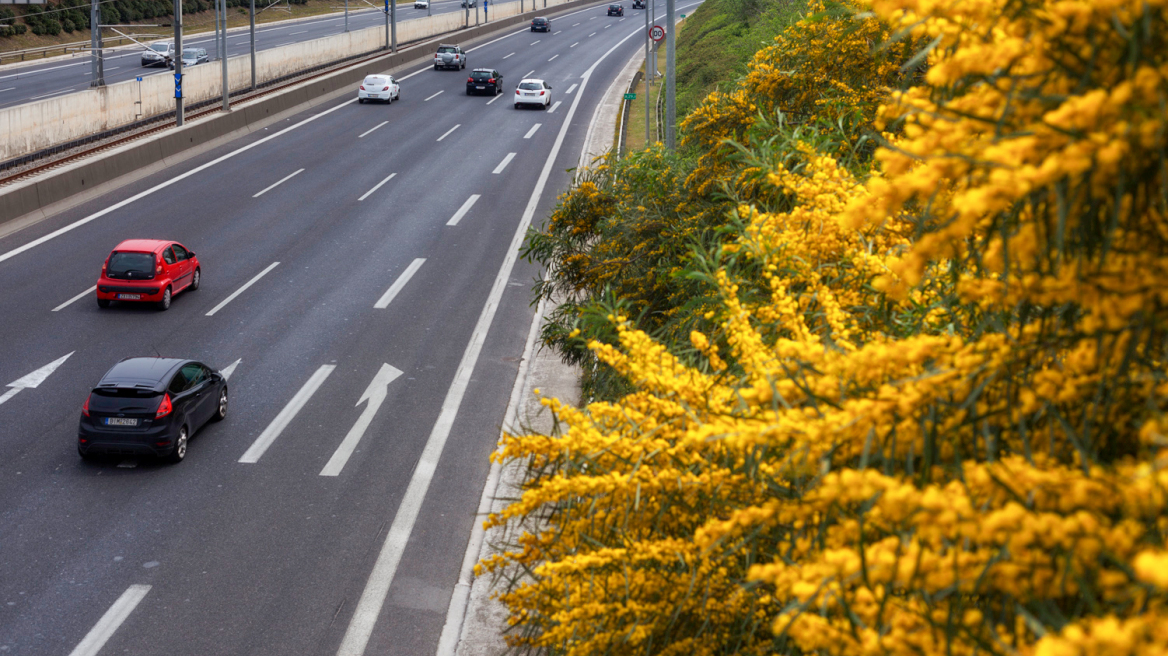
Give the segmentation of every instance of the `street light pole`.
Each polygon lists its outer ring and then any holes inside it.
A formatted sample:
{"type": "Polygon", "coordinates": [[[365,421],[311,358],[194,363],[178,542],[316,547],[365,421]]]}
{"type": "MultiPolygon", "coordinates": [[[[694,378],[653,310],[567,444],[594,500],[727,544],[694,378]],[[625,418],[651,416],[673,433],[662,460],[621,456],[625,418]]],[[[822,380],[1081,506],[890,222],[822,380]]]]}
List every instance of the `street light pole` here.
{"type": "Polygon", "coordinates": [[[647,148],[652,143],[650,140],[650,119],[651,105],[650,98],[651,94],[650,71],[650,62],[649,57],[651,37],[650,13],[646,6],[645,13],[646,26],[645,33],[645,72],[644,76],[645,88],[645,144],[647,148]]]}
{"type": "Polygon", "coordinates": [[[669,150],[675,150],[676,145],[675,132],[675,122],[676,106],[675,102],[676,76],[675,56],[676,40],[675,29],[676,23],[674,18],[675,12],[675,0],[667,0],[666,5],[666,43],[667,53],[665,90],[666,96],[666,114],[665,118],[666,126],[666,145],[669,150]]]}
{"type": "Polygon", "coordinates": [[[176,126],[182,126],[184,117],[183,105],[183,101],[180,82],[182,78],[182,59],[181,55],[182,47],[182,0],[174,0],[174,16],[175,52],[178,55],[175,60],[175,70],[176,92],[175,96],[176,106],[176,126]]]}
{"type": "Polygon", "coordinates": [[[390,10],[390,18],[392,37],[392,47],[391,49],[393,53],[398,53],[396,30],[396,0],[389,0],[390,10]]]}
{"type": "Polygon", "coordinates": [[[91,80],[90,87],[97,87],[104,86],[104,69],[100,20],[100,12],[97,0],[92,0],[90,16],[91,28],[91,80]]]}
{"type": "Polygon", "coordinates": [[[344,20],[344,32],[349,32],[349,23],[348,25],[349,15],[348,0],[345,0],[345,6],[344,4],[345,9],[344,20]]]}
{"type": "Polygon", "coordinates": [[[251,90],[254,91],[256,87],[256,61],[255,38],[255,0],[250,0],[250,51],[251,73],[251,90]]]}

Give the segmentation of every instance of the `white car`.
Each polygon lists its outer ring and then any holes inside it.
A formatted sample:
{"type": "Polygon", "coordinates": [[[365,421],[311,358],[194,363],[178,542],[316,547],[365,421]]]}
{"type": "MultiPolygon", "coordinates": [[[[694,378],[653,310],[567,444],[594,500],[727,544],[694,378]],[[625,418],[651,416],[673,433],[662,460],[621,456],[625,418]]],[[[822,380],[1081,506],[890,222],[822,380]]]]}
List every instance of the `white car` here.
{"type": "Polygon", "coordinates": [[[429,5],[429,0],[414,0],[414,9],[428,9],[429,5]]]}
{"type": "Polygon", "coordinates": [[[376,100],[390,102],[400,99],[400,86],[393,77],[388,75],[370,75],[365,78],[360,86],[358,94],[358,103],[376,100]]]}
{"type": "Polygon", "coordinates": [[[543,80],[529,78],[521,81],[516,89],[514,101],[515,108],[519,108],[524,105],[540,105],[545,108],[550,105],[551,99],[551,92],[552,87],[543,80]]]}
{"type": "Polygon", "coordinates": [[[173,61],[175,53],[175,47],[173,43],[154,43],[141,53],[140,64],[145,67],[162,65],[160,66],[166,66],[173,61]]]}

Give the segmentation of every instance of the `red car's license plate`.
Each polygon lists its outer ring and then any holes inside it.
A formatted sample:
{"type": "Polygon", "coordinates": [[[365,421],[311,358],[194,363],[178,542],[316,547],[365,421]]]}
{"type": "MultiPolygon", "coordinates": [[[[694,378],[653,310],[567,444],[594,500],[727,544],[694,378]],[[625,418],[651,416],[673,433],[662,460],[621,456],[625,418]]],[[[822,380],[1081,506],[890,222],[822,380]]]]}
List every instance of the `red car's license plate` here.
{"type": "Polygon", "coordinates": [[[120,294],[116,295],[118,299],[127,300],[139,300],[142,296],[139,294],[120,294]]]}

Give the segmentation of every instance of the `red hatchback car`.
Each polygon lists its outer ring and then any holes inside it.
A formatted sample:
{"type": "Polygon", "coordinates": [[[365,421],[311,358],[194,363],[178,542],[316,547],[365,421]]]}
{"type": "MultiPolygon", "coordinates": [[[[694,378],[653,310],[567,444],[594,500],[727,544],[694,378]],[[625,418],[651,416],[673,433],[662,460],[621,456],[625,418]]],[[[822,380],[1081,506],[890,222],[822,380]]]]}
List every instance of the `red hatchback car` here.
{"type": "Polygon", "coordinates": [[[195,255],[180,244],[172,241],[135,239],[123,241],[111,253],[103,264],[101,274],[96,287],[98,307],[106,308],[114,301],[153,302],[161,310],[167,310],[170,306],[173,295],[185,290],[197,290],[201,281],[201,271],[199,262],[195,255]]]}

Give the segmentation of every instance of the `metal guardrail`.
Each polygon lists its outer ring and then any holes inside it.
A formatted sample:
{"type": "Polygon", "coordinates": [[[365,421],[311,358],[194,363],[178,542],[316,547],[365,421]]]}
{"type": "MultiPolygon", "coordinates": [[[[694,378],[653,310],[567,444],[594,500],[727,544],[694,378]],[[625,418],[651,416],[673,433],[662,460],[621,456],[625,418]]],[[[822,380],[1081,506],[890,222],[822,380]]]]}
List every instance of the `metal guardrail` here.
{"type": "MultiPolygon", "coordinates": [[[[621,117],[620,130],[617,145],[617,153],[618,159],[624,155],[626,148],[626,138],[628,131],[628,121],[633,100],[624,99],[621,117]]],[[[629,95],[634,93],[643,74],[639,69],[634,75],[627,89],[629,95]]]]}
{"type": "MultiPolygon", "coordinates": [[[[12,51],[0,51],[0,63],[15,61],[24,61],[28,58],[45,58],[56,53],[68,54],[70,50],[77,52],[90,51],[91,41],[85,41],[73,42],[12,51]]],[[[165,38],[165,35],[151,34],[133,34],[126,37],[118,36],[103,37],[103,44],[107,44],[113,41],[131,40],[135,38],[140,39],[152,37],[157,38],[165,38]]]]}

